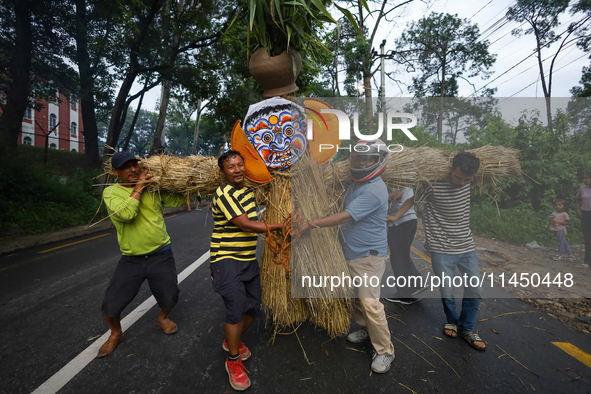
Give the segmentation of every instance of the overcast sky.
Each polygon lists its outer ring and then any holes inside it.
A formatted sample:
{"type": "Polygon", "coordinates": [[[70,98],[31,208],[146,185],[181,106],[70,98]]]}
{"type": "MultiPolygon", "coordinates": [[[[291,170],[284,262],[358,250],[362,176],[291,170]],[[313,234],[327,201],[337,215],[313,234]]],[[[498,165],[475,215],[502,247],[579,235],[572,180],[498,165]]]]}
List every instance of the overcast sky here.
{"type": "MultiPolygon", "coordinates": [[[[404,14],[393,23],[382,23],[374,44],[377,51],[382,40],[386,39],[386,50],[394,49],[394,43],[409,21],[415,21],[432,12],[456,14],[461,18],[467,18],[473,23],[478,24],[482,37],[490,42],[489,52],[497,55],[497,59],[492,68],[493,74],[486,82],[477,77],[470,80],[477,89],[490,82],[487,87],[497,88],[496,97],[543,97],[536,57],[532,56],[518,65],[525,58],[530,55],[535,47],[535,39],[533,35],[513,36],[510,32],[520,24],[513,22],[505,23],[504,16],[509,6],[514,5],[516,1],[502,0],[485,0],[463,1],[440,0],[428,5],[417,0],[407,7],[404,14]]],[[[590,64],[588,57],[575,44],[562,50],[555,63],[552,90],[552,97],[570,97],[569,90],[580,82],[582,67],[590,64]]],[[[160,96],[160,87],[146,93],[143,108],[157,112],[156,103],[160,96]]],[[[388,80],[386,90],[386,97],[410,96],[407,90],[388,80]]],[[[567,12],[561,16],[562,25],[555,29],[558,34],[564,31],[574,17],[567,12]]],[[[555,45],[543,51],[543,58],[550,57],[544,64],[546,71],[549,67],[550,60],[559,45],[555,45]]],[[[475,90],[467,83],[460,79],[460,96],[468,96],[475,90]]],[[[386,72],[396,70],[396,64],[392,61],[386,61],[386,72]]],[[[398,77],[407,83],[411,82],[412,74],[404,75],[403,73],[398,77]]],[[[377,96],[377,91],[373,85],[373,97],[377,96]]],[[[379,72],[375,79],[379,83],[379,72]]],[[[140,86],[136,84],[135,90],[139,90],[140,86]]],[[[370,17],[369,23],[373,24],[370,17]]]]}

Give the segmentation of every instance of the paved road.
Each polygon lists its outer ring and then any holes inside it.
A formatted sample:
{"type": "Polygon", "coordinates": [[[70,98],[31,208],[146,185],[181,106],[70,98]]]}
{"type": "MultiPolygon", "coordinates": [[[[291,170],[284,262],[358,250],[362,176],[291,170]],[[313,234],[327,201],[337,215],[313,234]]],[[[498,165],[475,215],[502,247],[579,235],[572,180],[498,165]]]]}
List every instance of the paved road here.
{"type": "MultiPolygon", "coordinates": [[[[211,289],[207,259],[182,282],[180,302],[171,315],[180,327],[179,333],[168,338],[156,325],[157,307],[138,309],[143,314],[126,332],[126,339],[111,356],[85,363],[74,361],[108,329],[100,317],[100,302],[119,256],[115,232],[111,231],[0,256],[0,393],[31,393],[51,378],[64,384],[61,393],[227,393],[232,392],[223,365],[225,353],[222,349],[224,308],[221,299],[211,289]],[[53,377],[64,369],[82,368],[72,379],[53,377]]],[[[481,393],[520,392],[552,393],[556,392],[591,393],[591,339],[517,299],[489,298],[484,300],[478,319],[485,319],[509,312],[533,312],[504,316],[476,324],[488,345],[486,353],[477,352],[460,339],[449,339],[440,332],[445,320],[439,299],[425,298],[410,306],[386,305],[397,357],[390,372],[383,375],[370,374],[370,344],[351,345],[343,338],[330,340],[322,330],[304,323],[294,335],[279,335],[271,345],[272,332],[258,320],[244,339],[254,355],[247,363],[253,385],[249,392],[272,393],[374,393],[477,392],[481,393]]],[[[166,219],[179,273],[191,265],[208,251],[209,238],[213,225],[211,215],[204,210],[178,213],[166,219]]],[[[140,293],[124,314],[131,312],[151,296],[145,283],[140,293]]],[[[421,258],[421,244],[415,243],[418,253],[413,256],[421,267],[429,269],[429,262],[421,258]]]]}

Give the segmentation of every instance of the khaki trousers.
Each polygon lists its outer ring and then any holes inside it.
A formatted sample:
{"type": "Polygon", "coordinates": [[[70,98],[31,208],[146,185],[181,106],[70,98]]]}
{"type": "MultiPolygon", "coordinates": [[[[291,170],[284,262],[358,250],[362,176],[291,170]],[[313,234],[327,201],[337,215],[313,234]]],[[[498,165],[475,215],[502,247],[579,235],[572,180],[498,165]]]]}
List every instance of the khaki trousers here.
{"type": "Polygon", "coordinates": [[[381,280],[385,270],[385,257],[370,256],[360,258],[351,260],[346,260],[349,268],[351,277],[359,277],[363,279],[364,283],[356,289],[356,297],[353,301],[353,319],[361,328],[366,330],[369,334],[371,342],[377,353],[390,355],[394,355],[394,347],[391,341],[391,337],[386,318],[383,304],[380,301],[381,280]],[[371,281],[371,277],[376,277],[379,279],[371,281]],[[369,283],[378,284],[374,288],[369,283]]]}

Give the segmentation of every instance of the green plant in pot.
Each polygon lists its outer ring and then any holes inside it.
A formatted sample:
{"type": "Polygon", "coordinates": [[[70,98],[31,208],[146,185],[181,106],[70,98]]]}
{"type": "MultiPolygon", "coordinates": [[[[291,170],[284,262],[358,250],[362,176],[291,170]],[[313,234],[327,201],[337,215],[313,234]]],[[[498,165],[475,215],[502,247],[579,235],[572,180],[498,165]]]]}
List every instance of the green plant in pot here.
{"type": "Polygon", "coordinates": [[[337,5],[331,0],[241,0],[242,6],[247,15],[247,49],[254,51],[249,61],[249,70],[254,79],[265,89],[264,96],[269,97],[280,96],[292,93],[298,90],[295,81],[300,71],[302,62],[302,54],[305,61],[313,61],[315,57],[328,50],[321,43],[319,36],[325,24],[330,23],[337,23],[325,7],[327,3],[332,4],[342,12],[353,25],[357,27],[354,16],[349,11],[337,5]]]}

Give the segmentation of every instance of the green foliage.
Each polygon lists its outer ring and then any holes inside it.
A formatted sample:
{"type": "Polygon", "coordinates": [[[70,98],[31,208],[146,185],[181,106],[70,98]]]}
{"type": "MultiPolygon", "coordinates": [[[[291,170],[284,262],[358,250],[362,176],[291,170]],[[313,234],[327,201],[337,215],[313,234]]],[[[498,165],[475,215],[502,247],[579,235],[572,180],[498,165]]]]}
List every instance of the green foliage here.
{"type": "MultiPolygon", "coordinates": [[[[471,228],[474,233],[488,236],[513,243],[522,244],[528,243],[535,240],[538,244],[551,247],[556,245],[556,239],[553,232],[549,230],[549,225],[548,216],[553,210],[536,212],[530,207],[519,207],[504,209],[500,209],[500,216],[495,205],[484,202],[472,204],[471,209],[471,228]]],[[[571,209],[569,215],[571,224],[567,226],[567,241],[571,244],[579,244],[583,243],[583,237],[580,228],[580,221],[571,209]]]]}
{"type": "Polygon", "coordinates": [[[591,97],[591,67],[583,67],[582,74],[581,78],[579,82],[582,86],[577,86],[573,87],[570,91],[573,96],[578,97],[591,97]]]}
{"type": "Polygon", "coordinates": [[[582,150],[576,135],[568,131],[568,121],[565,114],[559,112],[555,118],[553,129],[549,129],[543,125],[538,111],[523,112],[515,128],[504,121],[498,112],[488,119],[484,127],[478,130],[474,128],[466,135],[472,148],[487,145],[501,145],[521,150],[519,158],[522,169],[525,175],[517,180],[507,179],[500,181],[505,193],[500,195],[499,204],[501,208],[530,207],[535,211],[551,212],[554,199],[559,198],[566,199],[574,207],[574,198],[581,184],[581,176],[587,168],[591,168],[591,159],[587,150],[582,150]]]}
{"type": "MultiPolygon", "coordinates": [[[[152,144],[158,118],[158,114],[140,108],[140,112],[131,137],[128,149],[141,157],[147,155],[150,149],[152,144]]],[[[128,134],[131,123],[135,113],[130,111],[127,114],[126,120],[124,124],[118,145],[122,146],[125,139],[128,134]]]]}
{"type": "Polygon", "coordinates": [[[525,30],[519,28],[512,31],[513,35],[520,36],[523,34],[535,34],[539,48],[548,47],[561,37],[556,35],[553,29],[559,25],[558,15],[567,10],[570,0],[517,0],[515,5],[509,8],[506,14],[507,19],[516,22],[525,22],[529,25],[525,30]]]}
{"type": "MultiPolygon", "coordinates": [[[[0,236],[10,236],[24,233],[30,234],[79,225],[87,224],[91,221],[100,205],[100,190],[92,186],[92,179],[99,173],[90,174],[81,166],[84,161],[83,154],[71,152],[50,150],[48,165],[43,165],[43,148],[21,145],[10,159],[1,158],[0,166],[0,236]]],[[[103,207],[98,216],[105,217],[105,212],[103,207]]]]}
{"type": "Polygon", "coordinates": [[[451,76],[454,82],[461,76],[466,74],[467,79],[479,75],[485,79],[490,73],[486,71],[491,67],[497,57],[488,52],[489,44],[487,40],[481,40],[478,26],[465,19],[461,19],[456,15],[431,13],[430,15],[422,18],[418,21],[409,23],[397,42],[397,51],[409,54],[405,57],[410,65],[421,71],[420,75],[413,78],[413,85],[410,90],[418,97],[424,96],[435,87],[443,88],[443,92],[437,92],[437,96],[444,96],[447,91],[444,86],[433,84],[433,80],[440,81],[446,81],[451,76]]]}
{"type": "Polygon", "coordinates": [[[301,53],[303,58],[308,57],[313,58],[328,50],[322,46],[319,33],[322,29],[323,24],[336,22],[326,8],[321,0],[306,1],[302,0],[242,0],[241,5],[247,14],[248,46],[253,51],[261,47],[267,48],[270,56],[276,56],[285,51],[295,50],[301,53]]]}

